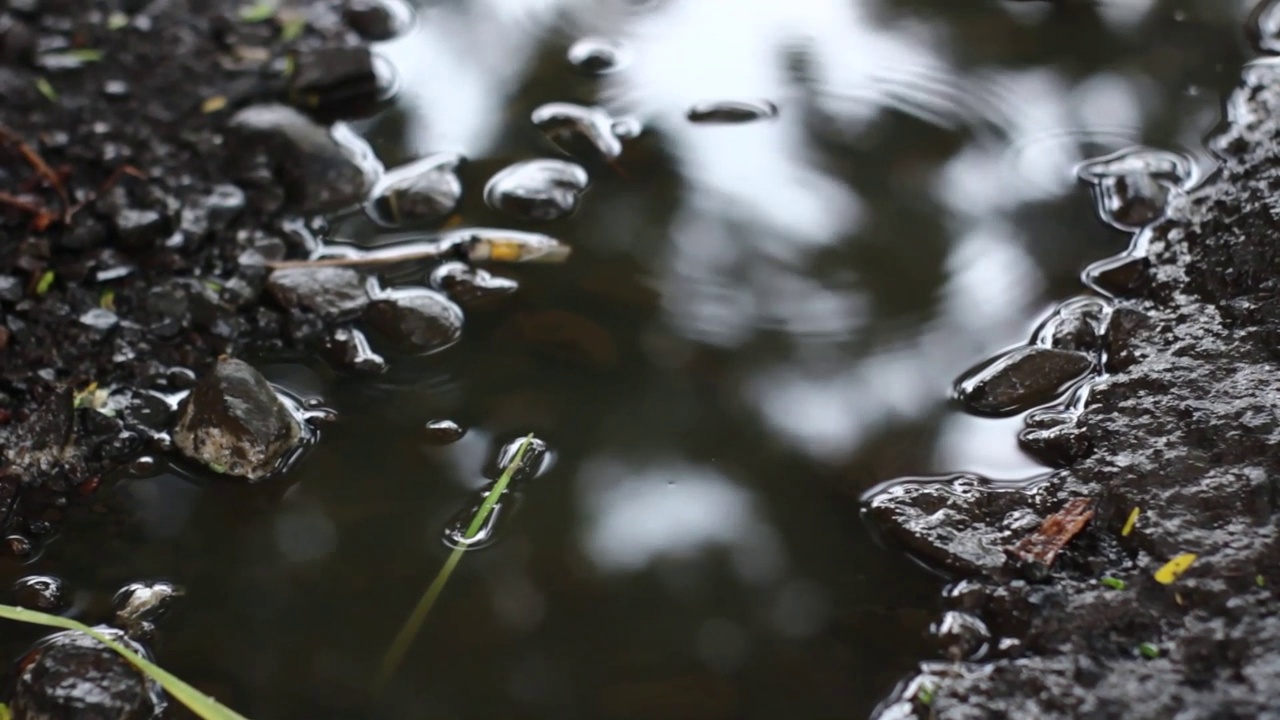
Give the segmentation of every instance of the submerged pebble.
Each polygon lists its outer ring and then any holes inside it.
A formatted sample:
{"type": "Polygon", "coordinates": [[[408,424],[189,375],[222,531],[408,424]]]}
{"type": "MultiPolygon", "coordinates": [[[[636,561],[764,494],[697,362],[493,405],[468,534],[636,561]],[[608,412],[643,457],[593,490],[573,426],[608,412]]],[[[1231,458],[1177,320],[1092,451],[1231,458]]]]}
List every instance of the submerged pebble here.
{"type": "Polygon", "coordinates": [[[567,59],[575,68],[592,75],[603,75],[618,70],[622,63],[622,53],[618,46],[607,40],[597,38],[587,37],[576,41],[568,50],[567,59]]]}
{"type": "Polygon", "coordinates": [[[439,446],[447,445],[458,441],[466,434],[466,430],[454,421],[446,419],[429,420],[425,425],[424,439],[428,444],[439,446]]]}
{"type": "MultiPolygon", "coordinates": [[[[41,641],[19,661],[10,707],[14,720],[51,720],[57,718],[71,718],[127,720],[150,720],[160,714],[165,704],[159,686],[122,657],[87,635],[77,631],[64,631],[50,636],[41,641]]],[[[149,659],[150,653],[119,629],[99,626],[95,630],[149,659]]]]}
{"type": "Polygon", "coordinates": [[[1093,360],[1081,352],[1040,347],[1021,347],[1006,353],[975,368],[960,379],[956,386],[957,397],[968,410],[979,414],[997,416],[1013,415],[1045,403],[1061,395],[1069,385],[1084,377],[1093,367],[1093,360]]]}
{"type": "Polygon", "coordinates": [[[1103,324],[1105,323],[1109,307],[1105,301],[1091,297],[1081,297],[1069,300],[1060,304],[1036,332],[1036,343],[1042,346],[1064,350],[1070,350],[1092,354],[1100,348],[1100,340],[1103,324]]]}
{"type": "Polygon", "coordinates": [[[456,153],[441,153],[428,156],[388,171],[375,187],[365,207],[370,218],[384,226],[396,226],[410,222],[435,223],[445,219],[457,206],[464,190],[456,171],[463,158],[456,153]]]}
{"type": "Polygon", "coordinates": [[[1150,223],[1164,214],[1170,197],[1190,180],[1193,170],[1192,162],[1186,156],[1171,152],[1141,148],[1133,148],[1084,163],[1078,170],[1079,177],[1093,186],[1098,211],[1103,220],[1121,229],[1134,230],[1150,223]]]}
{"type": "Polygon", "coordinates": [[[588,173],[580,166],[563,160],[547,159],[536,159],[516,163],[496,173],[485,186],[484,195],[486,202],[492,207],[522,219],[536,221],[551,221],[567,216],[576,209],[579,195],[588,185],[588,173]]]}
{"type": "Polygon", "coordinates": [[[276,471],[285,459],[298,448],[303,440],[301,424],[260,372],[239,359],[221,359],[212,371],[201,379],[183,402],[173,434],[174,445],[187,457],[220,474],[240,477],[252,481],[261,480],[276,471]]]}
{"type": "Polygon", "coordinates": [[[365,335],[355,328],[338,328],[328,335],[321,344],[321,349],[327,361],[337,368],[343,370],[371,374],[380,374],[386,371],[388,367],[386,360],[372,349],[365,335]]]}
{"type": "Polygon", "coordinates": [[[735,124],[752,122],[777,117],[778,109],[774,103],[766,100],[759,101],[722,101],[699,103],[689,108],[686,115],[690,122],[701,124],[735,124]]]}
{"type": "Polygon", "coordinates": [[[425,288],[397,288],[386,292],[371,303],[364,314],[369,326],[390,342],[400,351],[421,354],[442,350],[456,343],[460,338],[463,324],[463,313],[459,306],[439,292],[425,288]]]}
{"type": "Polygon", "coordinates": [[[1097,261],[1088,266],[1082,274],[1082,280],[1088,286],[1111,297],[1123,297],[1128,296],[1141,289],[1146,281],[1148,274],[1148,261],[1142,257],[1127,253],[1097,261]]]}
{"type": "Polygon", "coordinates": [[[1077,423],[1078,418],[1074,413],[1058,410],[1031,412],[1025,420],[1026,427],[1018,434],[1018,441],[1022,448],[1035,459],[1051,467],[1065,467],[1086,456],[1092,447],[1087,435],[1077,423]]]}
{"type": "Polygon", "coordinates": [[[442,264],[431,272],[429,280],[432,287],[443,292],[465,309],[484,309],[511,295],[519,289],[519,284],[515,281],[507,278],[496,276],[481,268],[475,268],[465,263],[455,261],[442,264]]]}
{"type": "Polygon", "coordinates": [[[622,154],[622,142],[613,129],[614,120],[603,108],[556,102],[543,105],[535,109],[531,116],[532,122],[555,144],[570,155],[581,158],[601,158],[612,161],[622,154]]]}

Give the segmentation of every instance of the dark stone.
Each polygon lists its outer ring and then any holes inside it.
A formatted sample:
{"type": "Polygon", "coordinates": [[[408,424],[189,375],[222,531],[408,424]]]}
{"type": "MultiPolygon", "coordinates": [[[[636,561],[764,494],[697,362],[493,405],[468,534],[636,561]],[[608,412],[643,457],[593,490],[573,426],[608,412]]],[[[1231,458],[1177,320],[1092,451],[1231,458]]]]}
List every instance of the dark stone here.
{"type": "Polygon", "coordinates": [[[24,423],[12,423],[0,429],[0,452],[9,470],[16,472],[34,485],[53,475],[74,476],[83,468],[82,449],[76,442],[74,396],[69,388],[60,388],[44,401],[24,423]]]}
{"type": "Polygon", "coordinates": [[[518,283],[510,279],[493,275],[486,270],[474,267],[462,262],[453,261],[442,264],[431,272],[430,285],[443,292],[468,311],[489,308],[513,294],[519,289],[518,283]]]}
{"type": "Polygon", "coordinates": [[[0,275],[0,302],[15,303],[21,300],[24,294],[24,284],[20,278],[10,275],[0,275]]]}
{"type": "Polygon", "coordinates": [[[1102,327],[1107,317],[1108,307],[1106,302],[1097,298],[1081,297],[1063,303],[1057,307],[1049,319],[1041,326],[1036,335],[1037,344],[1056,349],[1081,352],[1092,355],[1100,350],[1102,327]]]}
{"type": "Polygon", "coordinates": [[[378,42],[389,40],[407,30],[412,11],[406,6],[392,0],[345,0],[342,10],[344,21],[365,40],[378,42]]]}
{"type": "Polygon", "coordinates": [[[979,366],[961,379],[956,386],[957,396],[967,409],[980,414],[998,416],[1015,414],[1048,402],[1061,395],[1069,385],[1083,378],[1093,367],[1093,362],[1088,355],[1079,352],[1037,347],[1022,347],[1009,352],[992,361],[979,366]]]}
{"type": "Polygon", "coordinates": [[[1065,467],[1086,456],[1091,449],[1087,434],[1077,425],[1075,414],[1062,412],[1032,413],[1027,420],[1027,427],[1019,433],[1018,440],[1025,451],[1041,462],[1051,467],[1065,467]]]}
{"type": "Polygon", "coordinates": [[[364,149],[358,152],[338,143],[330,132],[296,110],[280,104],[266,104],[249,107],[236,113],[229,122],[232,156],[242,159],[262,152],[269,160],[272,174],[282,180],[287,200],[303,213],[318,212],[358,204],[366,195],[372,185],[372,177],[361,164],[364,149]]]}
{"type": "Polygon", "coordinates": [[[462,157],[451,153],[443,153],[426,157],[390,170],[377,185],[366,207],[369,216],[382,225],[395,226],[407,223],[436,223],[444,219],[458,206],[462,193],[462,184],[456,172],[462,157]]]}
{"type": "Polygon", "coordinates": [[[234,185],[224,183],[214,186],[208,195],[202,199],[200,204],[207,216],[209,224],[216,229],[223,229],[240,216],[246,207],[247,201],[244,191],[234,185]]]}
{"type": "Polygon", "coordinates": [[[331,321],[348,320],[358,317],[370,301],[363,276],[354,269],[338,267],[277,269],[267,279],[267,288],[276,301],[286,309],[304,309],[331,321]]]}
{"type": "Polygon", "coordinates": [[[21,65],[29,65],[34,62],[38,43],[38,37],[35,31],[27,24],[8,14],[0,14],[0,60],[6,64],[21,65]]]}
{"type": "Polygon", "coordinates": [[[1095,262],[1085,269],[1082,276],[1086,285],[1104,294],[1114,297],[1128,297],[1143,289],[1148,269],[1146,260],[1139,256],[1124,254],[1095,262]]]}
{"type": "Polygon", "coordinates": [[[588,176],[585,170],[576,164],[554,159],[537,159],[514,164],[497,173],[486,185],[484,193],[486,202],[492,207],[524,220],[542,222],[555,220],[572,214],[577,207],[579,194],[588,186],[588,176]]]}
{"type": "Polygon", "coordinates": [[[261,480],[274,472],[285,458],[297,449],[303,437],[300,424],[264,377],[249,364],[233,359],[223,359],[218,362],[213,371],[201,379],[183,404],[173,434],[174,444],[185,456],[221,474],[236,476],[252,481],[261,480]]]}
{"type": "Polygon", "coordinates": [[[358,117],[370,114],[392,90],[394,70],[388,63],[376,59],[366,46],[334,46],[306,49],[294,54],[296,69],[292,79],[291,96],[294,103],[311,111],[331,118],[358,117]]]}
{"type": "Polygon", "coordinates": [[[160,241],[169,236],[173,230],[170,218],[154,210],[128,207],[117,210],[111,218],[111,222],[122,247],[131,250],[140,251],[154,248],[160,241]]]}
{"type": "Polygon", "coordinates": [[[38,575],[34,575],[21,578],[15,582],[13,588],[14,598],[17,605],[28,609],[51,613],[59,613],[69,605],[69,599],[66,594],[61,580],[57,577],[38,575]]]}
{"type": "MultiPolygon", "coordinates": [[[[48,718],[75,718],[79,720],[151,720],[162,707],[161,695],[157,685],[122,657],[87,635],[73,630],[50,636],[36,645],[19,663],[16,682],[10,706],[15,720],[42,720],[48,718]]],[[[96,629],[149,659],[149,654],[143,647],[131,641],[118,629],[100,627],[96,629]]]]}
{"type": "Polygon", "coordinates": [[[322,347],[326,359],[334,366],[342,370],[371,374],[381,374],[387,370],[387,362],[379,355],[373,351],[363,333],[353,328],[339,328],[325,338],[322,347]]]}
{"type": "Polygon", "coordinates": [[[405,288],[394,290],[371,302],[364,314],[369,326],[401,351],[415,353],[433,352],[451,346],[460,338],[463,321],[462,311],[457,305],[440,293],[424,288],[405,288]]]}
{"type": "Polygon", "coordinates": [[[429,444],[437,446],[448,445],[458,441],[466,434],[466,430],[453,420],[440,419],[427,422],[424,429],[424,440],[429,444]]]}

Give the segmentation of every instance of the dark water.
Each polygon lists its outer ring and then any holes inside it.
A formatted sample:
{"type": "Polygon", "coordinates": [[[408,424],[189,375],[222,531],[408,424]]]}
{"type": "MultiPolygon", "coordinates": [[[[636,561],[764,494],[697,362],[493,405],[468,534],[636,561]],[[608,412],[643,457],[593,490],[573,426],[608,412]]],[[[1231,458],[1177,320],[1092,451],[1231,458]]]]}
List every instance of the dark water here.
{"type": "MultiPolygon", "coordinates": [[[[462,0],[423,4],[412,33],[379,47],[400,71],[401,97],[385,114],[356,125],[388,167],[435,152],[462,153],[462,224],[541,230],[575,247],[567,265],[492,268],[521,282],[522,293],[488,313],[470,313],[462,342],[440,355],[393,361],[391,373],[374,380],[338,379],[321,368],[271,367],[271,379],[338,412],[319,443],[283,483],[252,490],[166,474],[121,482],[79,515],[32,565],[5,574],[54,573],[76,593],[77,616],[96,621],[115,589],[138,578],[170,578],[190,592],[164,626],[161,661],[253,718],[860,718],[928,648],[925,633],[941,581],[874,541],[858,517],[857,495],[891,477],[963,470],[1012,479],[1042,472],[1017,449],[1017,423],[961,415],[947,400],[952,380],[979,359],[1025,338],[1053,301],[1078,293],[1081,268],[1126,246],[1127,235],[1100,222],[1074,168],[1084,160],[1138,145],[1188,153],[1204,173],[1212,166],[1199,148],[1247,54],[1242,26],[1250,3],[1222,0],[1103,0],[1060,3],[933,0],[631,0],[462,0]],[[611,162],[585,162],[591,181],[573,216],[540,225],[518,223],[484,203],[485,182],[513,161],[563,156],[529,120],[547,102],[595,104],[644,128],[611,162]],[[395,681],[377,700],[367,690],[383,650],[448,553],[441,537],[451,517],[471,504],[498,447],[532,431],[555,449],[555,467],[530,485],[495,545],[467,553],[395,681]],[[440,417],[470,428],[460,443],[429,447],[423,425],[440,417]]],[[[337,225],[336,237],[375,242],[379,226],[359,220],[337,225]]]]}

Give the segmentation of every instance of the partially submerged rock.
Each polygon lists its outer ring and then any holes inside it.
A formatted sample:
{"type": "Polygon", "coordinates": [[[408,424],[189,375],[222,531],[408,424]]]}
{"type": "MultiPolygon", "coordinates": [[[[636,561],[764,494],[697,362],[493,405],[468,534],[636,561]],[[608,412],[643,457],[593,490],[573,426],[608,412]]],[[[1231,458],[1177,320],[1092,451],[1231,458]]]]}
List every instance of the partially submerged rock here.
{"type": "Polygon", "coordinates": [[[303,438],[301,425],[262,374],[242,360],[221,359],[209,374],[202,378],[184,401],[173,434],[174,445],[187,457],[218,473],[241,477],[252,481],[261,480],[276,471],[284,460],[298,448],[303,438]]]}
{"type": "Polygon", "coordinates": [[[957,383],[957,396],[967,408],[978,413],[998,416],[1018,413],[1048,402],[1061,395],[1070,384],[1083,378],[1093,367],[1093,360],[1087,355],[1078,351],[1039,347],[1021,347],[977,368],[957,383]]]}
{"type": "Polygon", "coordinates": [[[331,321],[354,319],[362,313],[370,301],[364,278],[356,270],[340,267],[281,268],[272,272],[267,281],[267,288],[277,302],[286,309],[303,309],[331,321]]]}
{"type": "Polygon", "coordinates": [[[452,301],[438,292],[424,288],[398,288],[387,292],[369,305],[365,317],[369,326],[401,351],[422,354],[440,350],[457,343],[462,333],[463,311],[452,301]]]}
{"type": "Polygon", "coordinates": [[[409,223],[435,223],[444,219],[457,207],[462,195],[462,183],[456,171],[463,158],[455,153],[438,153],[389,170],[376,186],[365,208],[371,218],[383,225],[394,226],[409,223]]]}
{"type": "Polygon", "coordinates": [[[366,153],[347,144],[340,144],[332,132],[291,107],[279,104],[263,104],[245,108],[231,118],[229,128],[233,143],[232,152],[238,156],[261,153],[266,156],[276,177],[283,181],[286,196],[302,213],[318,212],[358,204],[371,188],[374,178],[365,161],[366,153]]]}

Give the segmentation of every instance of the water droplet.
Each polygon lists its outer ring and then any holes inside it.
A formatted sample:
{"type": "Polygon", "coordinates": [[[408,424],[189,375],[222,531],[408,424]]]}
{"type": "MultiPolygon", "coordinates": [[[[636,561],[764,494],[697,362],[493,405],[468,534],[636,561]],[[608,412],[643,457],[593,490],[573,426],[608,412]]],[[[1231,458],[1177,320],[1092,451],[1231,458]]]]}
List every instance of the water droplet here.
{"type": "Polygon", "coordinates": [[[492,207],[525,220],[550,221],[569,215],[576,209],[579,195],[586,187],[589,179],[586,171],[578,165],[563,160],[547,159],[535,159],[516,163],[496,173],[485,186],[484,195],[486,202],[492,207]]]}
{"type": "Polygon", "coordinates": [[[33,610],[56,613],[66,608],[68,603],[63,583],[59,578],[51,576],[35,575],[21,578],[14,583],[13,590],[16,603],[21,607],[33,610]]]}
{"type": "Polygon", "coordinates": [[[531,120],[553,143],[572,156],[583,158],[601,157],[607,160],[617,159],[622,153],[622,142],[613,129],[613,118],[602,108],[585,106],[568,103],[548,103],[537,108],[532,113],[531,120]]]}
{"type": "Polygon", "coordinates": [[[437,153],[388,171],[376,185],[365,207],[368,216],[381,225],[392,227],[408,223],[436,223],[448,216],[456,207],[464,190],[456,171],[463,158],[456,153],[437,153]]]}
{"type": "Polygon", "coordinates": [[[454,421],[446,419],[439,419],[426,422],[424,438],[428,444],[440,446],[451,444],[459,440],[466,434],[466,430],[454,421]]]}
{"type": "Polygon", "coordinates": [[[717,101],[697,104],[688,109],[687,118],[692,122],[702,124],[733,124],[746,123],[776,117],[778,113],[777,105],[769,101],[717,101]]]}
{"type": "Polygon", "coordinates": [[[607,40],[589,37],[578,40],[569,48],[567,56],[569,62],[578,69],[586,73],[594,75],[601,75],[616,71],[622,66],[623,56],[621,49],[613,43],[607,40]]]}
{"type": "Polygon", "coordinates": [[[1103,220],[1120,229],[1135,230],[1163,216],[1172,194],[1186,187],[1193,180],[1194,164],[1187,156],[1172,152],[1142,148],[1131,148],[1083,163],[1077,171],[1078,177],[1092,185],[1099,214],[1103,220]]]}

